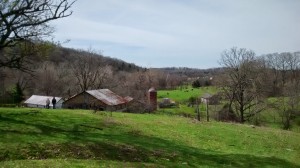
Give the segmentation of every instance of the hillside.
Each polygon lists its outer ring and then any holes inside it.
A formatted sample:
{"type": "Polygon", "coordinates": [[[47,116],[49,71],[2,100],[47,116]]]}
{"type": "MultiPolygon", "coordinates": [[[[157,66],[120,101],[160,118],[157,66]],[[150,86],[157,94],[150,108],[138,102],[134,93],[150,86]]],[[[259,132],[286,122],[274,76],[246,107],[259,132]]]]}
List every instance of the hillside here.
{"type": "Polygon", "coordinates": [[[247,125],[216,122],[197,122],[191,119],[175,116],[148,114],[111,113],[105,112],[92,113],[92,111],[78,110],[59,110],[12,108],[0,108],[0,132],[1,136],[0,143],[0,167],[42,167],[46,166],[67,167],[83,166],[88,167],[184,167],[300,167],[300,134],[283,130],[260,127],[253,128],[247,125]]]}
{"type": "Polygon", "coordinates": [[[224,73],[224,68],[218,68],[200,69],[195,68],[181,67],[168,67],[164,68],[153,68],[169,74],[178,75],[184,76],[192,78],[203,77],[210,77],[218,75],[222,73],[224,73]]]}
{"type": "Polygon", "coordinates": [[[106,65],[114,67],[114,70],[124,71],[131,72],[142,70],[143,70],[143,68],[132,63],[129,63],[125,61],[115,58],[107,56],[102,55],[102,53],[92,50],[93,49],[87,50],[80,50],[58,46],[52,46],[48,51],[48,52],[45,56],[47,57],[45,58],[36,59],[32,60],[35,61],[32,63],[40,63],[46,61],[52,62],[56,64],[69,63],[76,61],[77,58],[74,56],[79,55],[83,56],[87,55],[91,55],[91,54],[99,59],[101,63],[101,65],[106,65]]]}
{"type": "Polygon", "coordinates": [[[34,55],[27,57],[25,62],[26,72],[19,71],[14,69],[0,69],[0,104],[15,104],[21,102],[14,100],[13,93],[15,88],[18,87],[22,92],[20,96],[23,100],[34,94],[37,95],[54,95],[62,97],[69,97],[84,90],[95,89],[108,88],[117,92],[120,94],[129,95],[129,92],[134,92],[133,86],[125,90],[123,88],[119,83],[122,79],[122,84],[123,84],[129,87],[128,81],[134,81],[135,74],[143,73],[147,70],[132,63],[128,63],[122,60],[105,56],[98,52],[91,50],[88,51],[72,49],[50,44],[41,50],[41,56],[34,55]],[[70,83],[72,85],[66,85],[70,83]]]}

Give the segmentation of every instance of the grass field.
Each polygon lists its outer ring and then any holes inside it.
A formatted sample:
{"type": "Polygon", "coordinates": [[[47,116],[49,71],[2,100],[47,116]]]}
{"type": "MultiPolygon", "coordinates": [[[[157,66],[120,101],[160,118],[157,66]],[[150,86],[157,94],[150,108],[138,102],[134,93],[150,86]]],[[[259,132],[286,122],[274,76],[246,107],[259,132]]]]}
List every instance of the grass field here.
{"type": "Polygon", "coordinates": [[[170,90],[159,90],[158,93],[158,98],[170,98],[178,102],[183,102],[187,101],[190,97],[198,97],[204,95],[205,93],[214,94],[218,91],[216,87],[206,87],[196,88],[188,87],[184,89],[170,90]]]}
{"type": "Polygon", "coordinates": [[[293,132],[276,129],[260,127],[253,128],[246,125],[216,122],[197,122],[192,119],[182,117],[165,115],[114,113],[99,112],[95,114],[86,110],[59,110],[16,108],[0,108],[0,167],[300,167],[300,134],[293,132]]]}
{"type": "MultiPolygon", "coordinates": [[[[198,98],[207,93],[212,94],[212,95],[218,92],[217,88],[215,87],[204,87],[198,88],[186,87],[188,88],[173,90],[160,90],[158,91],[158,95],[159,101],[163,98],[170,98],[170,99],[175,101],[178,105],[177,107],[169,108],[164,108],[158,109],[157,113],[172,114],[184,116],[195,117],[196,115],[195,110],[196,106],[188,106],[189,102],[188,101],[190,97],[198,98]]],[[[206,118],[206,107],[204,104],[200,104],[199,109],[200,107],[200,111],[202,119],[206,118]]],[[[218,105],[218,108],[215,108],[215,106],[213,106],[209,108],[211,109],[211,113],[215,113],[216,109],[220,109],[218,105]]]]}
{"type": "MultiPolygon", "coordinates": [[[[180,89],[174,90],[158,90],[158,98],[169,98],[176,101],[179,105],[175,108],[176,107],[170,108],[162,108],[157,110],[158,113],[173,114],[182,116],[186,116],[190,117],[195,118],[196,115],[195,110],[196,106],[190,107],[188,105],[188,99],[191,97],[197,97],[201,96],[206,93],[213,94],[217,93],[218,89],[215,87],[204,87],[196,88],[188,87],[181,90],[180,89]]],[[[260,125],[275,128],[282,129],[283,125],[281,115],[280,117],[278,109],[269,107],[264,109],[261,113],[257,115],[260,125]]],[[[211,119],[218,115],[218,111],[222,108],[223,104],[222,103],[218,105],[209,105],[209,113],[211,119]]],[[[300,132],[300,117],[295,117],[291,122],[292,125],[290,129],[295,132],[300,132]]],[[[200,112],[201,120],[206,120],[206,108],[204,104],[200,104],[200,112]]],[[[267,98],[268,104],[276,102],[279,98],[267,98]]],[[[247,124],[255,124],[255,121],[251,121],[247,124]]]]}

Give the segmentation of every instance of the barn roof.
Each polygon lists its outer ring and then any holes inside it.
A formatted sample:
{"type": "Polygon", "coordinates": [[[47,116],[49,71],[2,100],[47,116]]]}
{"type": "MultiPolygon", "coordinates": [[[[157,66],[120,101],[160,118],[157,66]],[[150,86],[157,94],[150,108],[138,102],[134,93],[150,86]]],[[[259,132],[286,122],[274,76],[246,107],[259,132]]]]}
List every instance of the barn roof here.
{"type": "Polygon", "coordinates": [[[124,99],[128,102],[132,101],[134,99],[132,97],[128,96],[124,97],[124,99]]]}
{"type": "Polygon", "coordinates": [[[155,88],[153,87],[152,87],[147,91],[150,92],[157,92],[155,88]]]}
{"type": "Polygon", "coordinates": [[[201,98],[208,99],[212,97],[212,95],[208,93],[205,93],[204,96],[203,94],[201,98]]]}
{"type": "Polygon", "coordinates": [[[126,103],[127,102],[124,98],[120,96],[108,89],[101,89],[97,90],[87,90],[86,92],[88,93],[97,99],[108,105],[112,106],[126,103]]]}
{"type": "MultiPolygon", "coordinates": [[[[54,96],[44,96],[36,95],[32,95],[31,97],[27,99],[24,103],[27,104],[41,105],[46,106],[46,101],[48,97],[50,99],[50,103],[51,101],[53,97],[54,96]]],[[[61,99],[62,101],[62,97],[55,97],[55,98],[58,103],[61,99]]],[[[52,104],[51,102],[50,104],[52,104]]]]}

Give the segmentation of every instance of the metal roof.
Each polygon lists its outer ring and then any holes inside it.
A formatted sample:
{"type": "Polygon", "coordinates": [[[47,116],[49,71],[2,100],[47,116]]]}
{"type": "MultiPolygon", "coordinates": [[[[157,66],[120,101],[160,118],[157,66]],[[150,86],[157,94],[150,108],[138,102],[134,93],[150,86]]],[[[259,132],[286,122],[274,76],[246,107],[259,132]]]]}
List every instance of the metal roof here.
{"type": "Polygon", "coordinates": [[[132,101],[134,99],[132,97],[128,96],[124,97],[124,99],[128,102],[132,101]]]}
{"type": "Polygon", "coordinates": [[[211,98],[212,96],[212,95],[208,93],[204,93],[206,94],[202,95],[202,98],[207,99],[211,98]]]}
{"type": "Polygon", "coordinates": [[[127,102],[124,98],[120,96],[108,89],[101,89],[97,90],[87,90],[86,92],[88,93],[97,99],[108,105],[112,106],[126,103],[127,102]]]}
{"type": "MultiPolygon", "coordinates": [[[[28,104],[41,105],[46,106],[46,101],[49,97],[50,103],[51,104],[52,104],[52,100],[53,96],[43,96],[37,95],[33,95],[23,103],[28,104]]],[[[62,101],[62,97],[55,97],[55,98],[58,103],[61,99],[62,101]]]]}
{"type": "Polygon", "coordinates": [[[147,91],[150,92],[157,92],[155,88],[153,87],[152,87],[147,91]]]}

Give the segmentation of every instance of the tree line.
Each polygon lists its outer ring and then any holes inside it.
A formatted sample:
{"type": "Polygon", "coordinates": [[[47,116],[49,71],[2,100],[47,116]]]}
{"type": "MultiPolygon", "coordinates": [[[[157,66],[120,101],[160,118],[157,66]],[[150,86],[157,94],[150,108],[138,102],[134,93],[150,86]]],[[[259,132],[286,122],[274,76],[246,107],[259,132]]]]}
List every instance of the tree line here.
{"type": "Polygon", "coordinates": [[[221,65],[225,67],[225,70],[223,74],[219,76],[217,84],[222,90],[222,92],[228,103],[226,107],[228,107],[227,112],[231,111],[235,113],[241,123],[251,120],[257,116],[263,110],[271,107],[280,114],[285,129],[289,129],[294,115],[299,114],[300,90],[300,52],[296,52],[292,53],[288,52],[280,53],[275,53],[258,56],[251,50],[233,47],[233,48],[224,51],[221,55],[221,65]],[[269,101],[269,97],[275,97],[274,101],[269,101]]]}
{"type": "Polygon", "coordinates": [[[24,95],[23,99],[33,94],[42,95],[61,96],[66,98],[86,90],[108,88],[123,96],[129,96],[146,103],[146,93],[150,87],[155,87],[159,89],[175,88],[183,82],[186,78],[175,74],[169,74],[156,69],[150,69],[139,67],[131,63],[127,63],[118,59],[106,57],[95,51],[91,50],[81,50],[69,49],[53,44],[49,45],[47,53],[44,57],[27,56],[32,61],[26,65],[31,72],[26,72],[9,68],[1,68],[0,71],[2,86],[0,89],[0,102],[5,103],[19,103],[21,99],[15,99],[13,93],[15,89],[21,90],[20,95],[24,95]]]}

